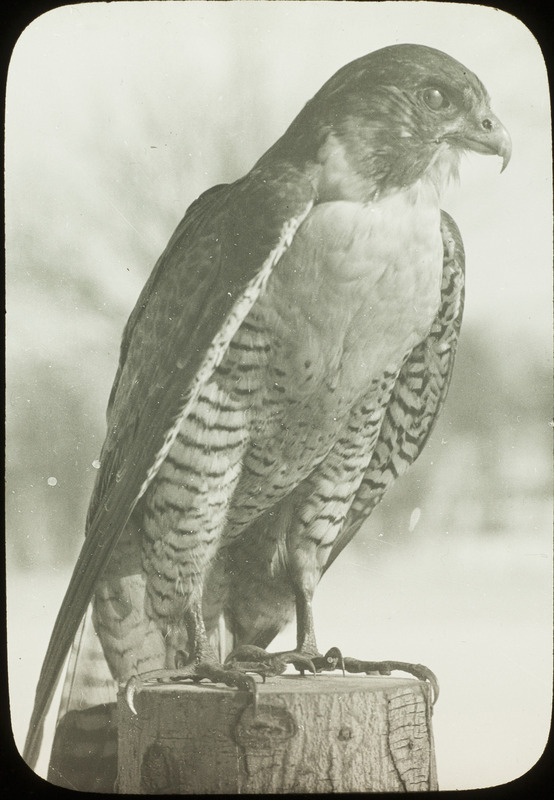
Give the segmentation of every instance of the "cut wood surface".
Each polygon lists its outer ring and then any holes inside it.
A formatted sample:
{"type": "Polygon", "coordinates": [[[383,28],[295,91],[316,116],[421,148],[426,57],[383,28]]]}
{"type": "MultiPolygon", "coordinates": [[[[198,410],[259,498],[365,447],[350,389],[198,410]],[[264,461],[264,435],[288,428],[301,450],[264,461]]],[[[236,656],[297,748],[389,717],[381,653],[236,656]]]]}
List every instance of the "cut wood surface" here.
{"type": "Polygon", "coordinates": [[[133,715],[121,696],[119,700],[119,768],[118,789],[120,793],[161,794],[340,792],[428,791],[437,789],[428,686],[409,678],[361,676],[335,676],[280,676],[259,684],[256,714],[251,694],[226,687],[206,684],[158,685],[144,688],[135,698],[137,716],[133,715]]]}

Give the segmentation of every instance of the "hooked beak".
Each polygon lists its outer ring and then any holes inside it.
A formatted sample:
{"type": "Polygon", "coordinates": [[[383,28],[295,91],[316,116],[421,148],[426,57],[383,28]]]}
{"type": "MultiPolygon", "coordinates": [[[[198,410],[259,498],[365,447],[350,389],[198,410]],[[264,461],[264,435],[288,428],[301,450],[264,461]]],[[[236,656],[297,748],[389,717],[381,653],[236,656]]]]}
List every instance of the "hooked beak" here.
{"type": "Polygon", "coordinates": [[[486,155],[499,155],[502,159],[501,173],[505,170],[511,158],[512,146],[510,134],[493,112],[487,111],[483,116],[473,122],[466,121],[463,127],[448,133],[443,138],[458,146],[486,155]]]}

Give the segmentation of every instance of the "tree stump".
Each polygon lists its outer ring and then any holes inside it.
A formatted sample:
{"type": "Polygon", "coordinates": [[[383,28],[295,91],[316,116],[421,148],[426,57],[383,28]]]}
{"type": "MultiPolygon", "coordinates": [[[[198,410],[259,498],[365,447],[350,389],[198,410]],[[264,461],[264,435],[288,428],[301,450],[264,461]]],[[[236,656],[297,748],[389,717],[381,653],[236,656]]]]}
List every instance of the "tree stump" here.
{"type": "Polygon", "coordinates": [[[134,698],[138,716],[133,715],[121,696],[119,702],[119,792],[133,794],[198,794],[426,791],[437,789],[428,686],[417,680],[378,676],[310,676],[284,675],[258,684],[257,710],[254,716],[252,694],[226,687],[206,684],[159,685],[145,688],[134,698]]]}

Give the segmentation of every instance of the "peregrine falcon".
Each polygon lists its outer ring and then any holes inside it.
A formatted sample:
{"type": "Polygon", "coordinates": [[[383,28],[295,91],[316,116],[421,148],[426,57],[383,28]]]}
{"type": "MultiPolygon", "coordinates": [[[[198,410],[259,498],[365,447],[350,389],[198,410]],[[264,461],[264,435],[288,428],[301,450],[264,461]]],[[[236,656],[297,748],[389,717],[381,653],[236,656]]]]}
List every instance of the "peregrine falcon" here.
{"type": "Polygon", "coordinates": [[[235,183],[212,187],[191,205],[153,270],[125,327],[116,378],[109,398],[106,435],[87,519],[85,540],[55,625],[39,680],[24,758],[34,764],[44,718],[71,645],[65,714],[59,723],[50,780],[98,790],[109,771],[104,765],[116,686],[129,683],[129,703],[141,681],[151,678],[208,679],[252,689],[255,672],[277,674],[289,663],[309,673],[340,666],[352,671],[404,669],[433,683],[432,673],[419,665],[346,659],[335,646],[322,655],[316,640],[311,600],[320,579],[386,492],[422,451],[444,402],[451,376],[463,308],[464,254],[458,226],[441,208],[441,191],[456,174],[463,151],[500,155],[505,168],[511,153],[510,136],[491,109],[487,90],[474,74],[447,54],[423,45],[404,44],[383,48],[343,66],[309,101],[279,140],[235,183]],[[278,632],[296,616],[297,646],[284,654],[265,651],[278,632]],[[99,746],[78,751],[80,716],[88,712],[99,746]],[[234,648],[227,665],[215,643],[223,621],[234,648]],[[70,693],[79,685],[80,709],[71,706],[70,693]]]}

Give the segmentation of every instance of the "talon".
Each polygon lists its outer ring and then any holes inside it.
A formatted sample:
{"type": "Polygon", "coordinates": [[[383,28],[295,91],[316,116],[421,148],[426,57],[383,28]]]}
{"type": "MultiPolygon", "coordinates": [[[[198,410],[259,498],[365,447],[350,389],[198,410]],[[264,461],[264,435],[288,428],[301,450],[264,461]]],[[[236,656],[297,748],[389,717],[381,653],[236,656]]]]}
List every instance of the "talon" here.
{"type": "Polygon", "coordinates": [[[439,697],[439,685],[438,680],[434,673],[427,667],[421,664],[411,664],[403,662],[391,662],[391,669],[398,669],[414,676],[419,680],[429,684],[431,691],[430,701],[433,708],[439,697]]]}
{"type": "Polygon", "coordinates": [[[417,665],[423,676],[423,680],[429,683],[431,691],[431,705],[433,708],[438,699],[440,691],[438,680],[434,673],[428,668],[423,665],[417,665]]]}
{"type": "Polygon", "coordinates": [[[134,704],[134,697],[136,693],[140,691],[142,684],[141,679],[137,676],[132,676],[128,681],[125,688],[125,699],[129,709],[136,717],[138,714],[134,704]]]}

